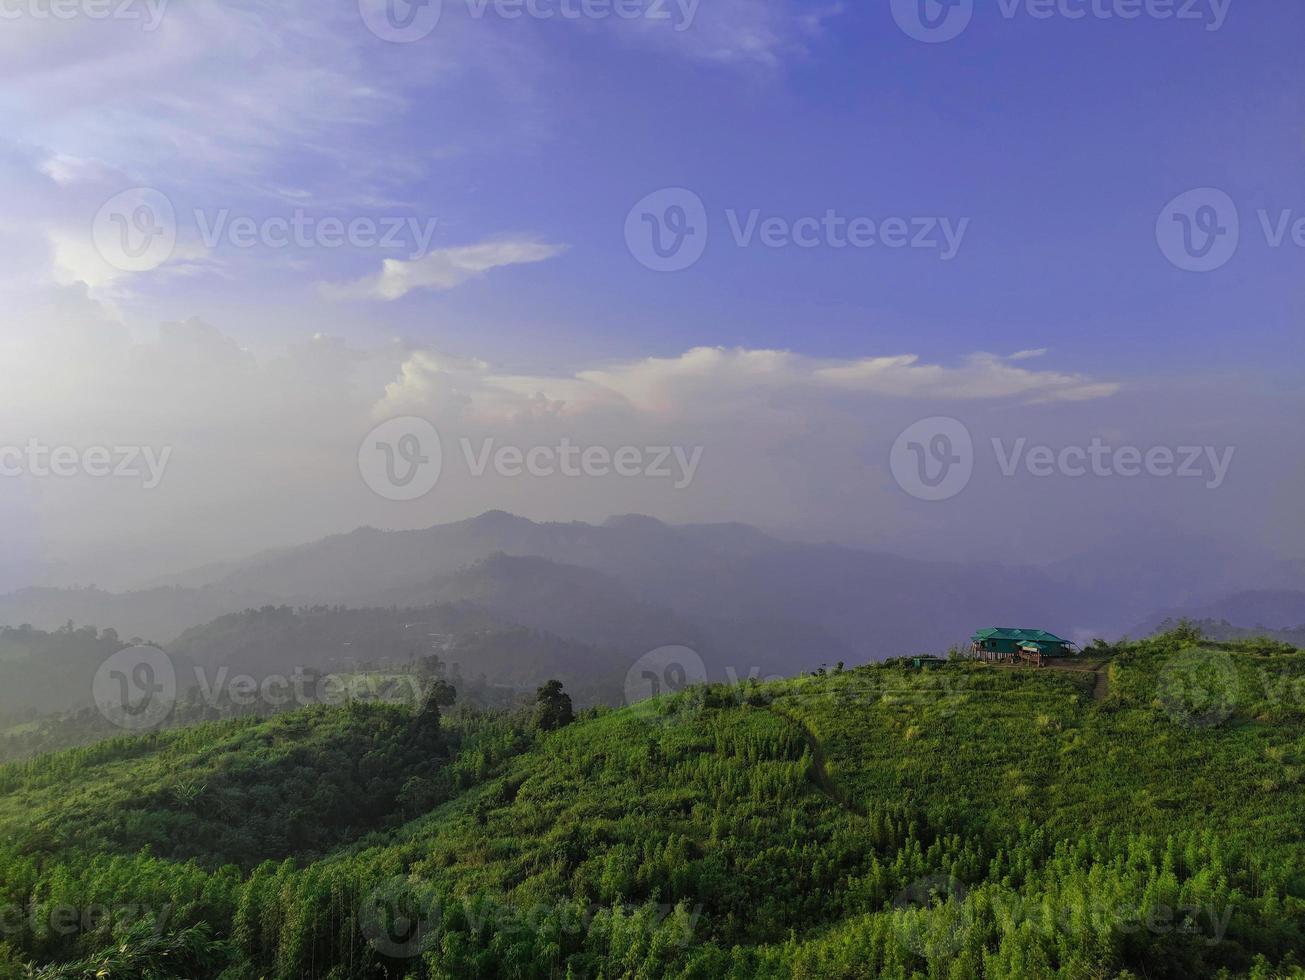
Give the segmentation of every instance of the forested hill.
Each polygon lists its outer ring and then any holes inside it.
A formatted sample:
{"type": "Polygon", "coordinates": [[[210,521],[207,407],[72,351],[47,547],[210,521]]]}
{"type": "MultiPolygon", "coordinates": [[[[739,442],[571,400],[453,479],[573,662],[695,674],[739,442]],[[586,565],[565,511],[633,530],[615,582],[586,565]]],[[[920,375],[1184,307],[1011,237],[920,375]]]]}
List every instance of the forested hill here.
{"type": "MultiPolygon", "coordinates": [[[[228,697],[210,698],[230,677],[247,676],[257,681],[301,672],[342,678],[413,671],[433,657],[462,691],[464,699],[483,705],[509,704],[551,678],[562,678],[579,704],[619,704],[631,656],[507,622],[467,603],[443,603],[411,608],[368,608],[267,606],[226,615],[189,630],[165,647],[176,670],[179,700],[166,722],[172,726],[237,714],[228,697]]],[[[54,632],[0,626],[0,762],[81,744],[116,733],[116,729],[92,706],[93,681],[105,660],[129,644],[114,630],[69,625],[54,632]]],[[[254,706],[266,715],[271,706],[254,706]]]]}
{"type": "Polygon", "coordinates": [[[225,616],[188,631],[167,647],[169,653],[201,668],[247,671],[258,676],[306,667],[324,671],[346,670],[369,665],[403,667],[434,654],[456,674],[469,680],[484,677],[495,683],[517,689],[534,688],[551,678],[562,678],[573,691],[582,690],[584,703],[618,701],[628,659],[609,650],[517,625],[468,603],[443,603],[405,608],[263,607],[225,616]]]}
{"type": "Polygon", "coordinates": [[[49,633],[25,627],[0,627],[0,727],[21,720],[30,721],[46,713],[64,710],[90,700],[90,678],[102,662],[125,645],[113,629],[98,630],[94,627],[75,628],[70,625],[60,631],[49,633]]]}
{"type": "Polygon", "coordinates": [[[121,739],[0,769],[0,903],[5,913],[0,976],[85,977],[659,978],[1298,977],[1305,940],[1305,654],[1271,642],[1213,643],[1181,630],[1049,670],[954,663],[922,671],[903,661],[775,682],[696,688],[627,709],[582,711],[573,721],[553,688],[534,713],[484,715],[430,701],[423,710],[358,702],[121,739]]]}

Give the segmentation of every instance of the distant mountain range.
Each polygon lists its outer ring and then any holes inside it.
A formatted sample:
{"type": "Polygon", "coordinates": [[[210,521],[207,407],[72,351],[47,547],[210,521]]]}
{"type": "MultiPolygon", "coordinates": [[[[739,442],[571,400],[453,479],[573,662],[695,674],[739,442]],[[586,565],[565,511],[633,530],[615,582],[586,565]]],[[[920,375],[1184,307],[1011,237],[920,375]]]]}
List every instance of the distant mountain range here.
{"type": "Polygon", "coordinates": [[[1283,572],[1279,569],[1253,570],[1254,561],[1188,538],[1157,535],[1124,556],[1122,543],[1104,544],[1095,554],[1046,566],[931,561],[837,545],[787,542],[742,524],[672,526],[647,517],[626,516],[601,524],[532,522],[498,511],[470,520],[411,531],[361,530],[177,575],[141,591],[116,594],[92,589],[30,589],[0,597],[0,622],[54,630],[72,620],[163,643],[224,614],[266,605],[376,607],[473,606],[502,624],[526,627],[602,650],[623,663],[665,644],[691,646],[715,669],[784,675],[839,660],[854,663],[912,652],[944,651],[981,626],[1013,625],[1043,627],[1078,640],[1143,634],[1171,617],[1226,620],[1239,626],[1296,626],[1305,621],[1305,592],[1242,592],[1218,601],[1196,602],[1234,573],[1253,583],[1283,572]]]}
{"type": "Polygon", "coordinates": [[[1160,611],[1138,624],[1131,635],[1142,636],[1150,634],[1167,622],[1188,619],[1199,622],[1230,624],[1243,630],[1278,631],[1305,631],[1305,591],[1276,590],[1241,591],[1218,600],[1181,606],[1160,611]]]}

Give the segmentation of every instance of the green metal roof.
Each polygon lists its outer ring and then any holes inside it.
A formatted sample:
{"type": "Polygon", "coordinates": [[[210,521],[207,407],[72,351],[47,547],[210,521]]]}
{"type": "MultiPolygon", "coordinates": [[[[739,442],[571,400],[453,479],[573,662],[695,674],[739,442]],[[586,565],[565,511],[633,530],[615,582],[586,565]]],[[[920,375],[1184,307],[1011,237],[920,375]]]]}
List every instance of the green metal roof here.
{"type": "Polygon", "coordinates": [[[1038,629],[1002,628],[988,628],[979,630],[972,636],[972,640],[977,641],[985,639],[1000,639],[1020,642],[1051,643],[1070,644],[1068,641],[1047,631],[1038,629]]]}

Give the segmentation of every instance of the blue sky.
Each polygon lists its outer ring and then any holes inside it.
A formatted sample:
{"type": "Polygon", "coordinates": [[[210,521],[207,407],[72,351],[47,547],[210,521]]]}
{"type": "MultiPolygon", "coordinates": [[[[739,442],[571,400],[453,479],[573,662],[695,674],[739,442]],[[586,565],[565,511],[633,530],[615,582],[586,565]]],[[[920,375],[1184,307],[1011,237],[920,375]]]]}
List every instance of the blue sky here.
{"type": "Polygon", "coordinates": [[[1046,346],[1084,370],[1142,373],[1277,365],[1299,351],[1299,249],[1270,250],[1254,240],[1219,274],[1198,278],[1169,266],[1154,244],[1154,216],[1174,194],[1205,185],[1226,189],[1250,218],[1258,207],[1304,211],[1298,53],[1305,16],[1296,4],[1232,3],[1219,31],[1200,21],[1036,18],[981,6],[960,38],[924,45],[898,31],[887,4],[774,4],[762,15],[749,2],[703,3],[691,27],[642,30],[623,23],[473,19],[451,2],[434,34],[414,44],[388,44],[369,35],[351,6],[304,27],[308,14],[248,3],[248,55],[151,51],[203,40],[179,4],[165,11],[161,31],[132,38],[137,57],[160,61],[157,75],[136,64],[120,104],[110,93],[57,113],[13,92],[5,99],[18,145],[88,158],[166,192],[184,211],[225,207],[260,217],[303,204],[323,214],[396,214],[438,219],[437,248],[515,233],[568,247],[559,258],[443,292],[424,291],[378,309],[320,303],[312,287],[331,270],[375,265],[373,255],[323,254],[295,270],[241,268],[238,298],[220,275],[194,275],[168,285],[136,281],[141,320],[199,315],[233,328],[253,314],[248,343],[286,328],[284,303],[324,318],[335,332],[400,333],[498,356],[671,354],[698,343],[789,348],[832,357],[910,351],[941,359],[975,348],[1002,352],[1046,346]],[[727,208],[798,218],[835,209],[846,216],[943,215],[972,219],[965,249],[946,266],[927,254],[737,249],[718,231],[701,264],[678,276],[652,275],[631,260],[621,238],[625,211],[645,193],[668,185],[689,187],[704,199],[716,225],[727,208]],[[285,79],[267,62],[285,57],[285,79]]]}
{"type": "MultiPolygon", "coordinates": [[[[925,44],[899,28],[890,1],[701,0],[690,21],[671,3],[671,21],[469,16],[468,0],[449,0],[429,37],[393,44],[367,29],[382,0],[335,4],[137,0],[142,21],[42,18],[42,0],[23,0],[0,34],[0,169],[7,218],[0,220],[0,296],[10,313],[11,417],[40,416],[53,388],[20,384],[57,364],[153,359],[184,375],[192,364],[311,362],[324,390],[348,372],[372,418],[420,391],[443,406],[490,388],[577,406],[616,405],[642,420],[679,398],[688,429],[701,433],[725,404],[754,419],[783,403],[794,432],[812,431],[827,410],[855,414],[846,394],[913,402],[875,410],[889,428],[928,411],[998,417],[1030,430],[1052,411],[1070,439],[1154,420],[1150,441],[1203,423],[1251,449],[1293,422],[1300,379],[1303,248],[1291,243],[1291,221],[1305,217],[1301,59],[1305,7],[1262,0],[1200,0],[1183,19],[1150,16],[1165,0],[980,0],[959,37],[925,44]],[[729,222],[756,218],[945,221],[964,231],[951,258],[925,248],[738,247],[729,222]],[[285,219],[298,212],[312,219],[435,222],[427,254],[202,240],[215,216],[285,219]],[[627,247],[626,219],[640,198],[664,188],[686,188],[704,203],[709,240],[701,260],[679,272],[651,272],[627,247]],[[1223,191],[1241,221],[1239,248],[1214,272],[1184,271],[1165,256],[1155,232],[1169,202],[1196,187],[1223,191]],[[97,249],[97,218],[122,192],[143,186],[164,195],[176,211],[176,247],[151,267],[124,271],[97,249]],[[1266,242],[1258,212],[1288,231],[1279,248],[1266,242]],[[192,323],[159,339],[159,323],[192,323]],[[870,370],[865,359],[907,357],[870,370]]],[[[544,492],[512,503],[541,517],[646,509],[680,517],[729,517],[724,484],[691,505],[639,499],[566,504],[544,492]]],[[[746,518],[799,533],[827,534],[819,505],[792,486],[746,518]]],[[[368,519],[412,524],[475,510],[481,496],[418,512],[368,514],[345,509],[286,533],[301,536],[368,519]]],[[[866,518],[865,538],[879,541],[901,501],[866,518]]],[[[847,435],[869,457],[892,431],[847,435]]],[[[1295,485],[1300,464],[1279,459],[1273,486],[1295,485]]],[[[914,531],[940,527],[934,511],[914,531]]]]}

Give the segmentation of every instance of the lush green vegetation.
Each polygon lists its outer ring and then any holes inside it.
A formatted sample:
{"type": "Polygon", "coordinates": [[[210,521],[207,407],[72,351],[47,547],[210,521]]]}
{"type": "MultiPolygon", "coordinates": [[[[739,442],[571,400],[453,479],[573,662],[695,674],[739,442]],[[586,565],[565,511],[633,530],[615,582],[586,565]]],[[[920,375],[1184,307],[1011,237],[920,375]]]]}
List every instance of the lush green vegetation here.
{"type": "Polygon", "coordinates": [[[1058,669],[1036,670],[955,662],[922,672],[900,662],[764,684],[694,689],[635,709],[582,711],[573,721],[561,690],[546,684],[533,707],[510,714],[451,709],[438,693],[421,709],[353,703],[124,738],[0,768],[1,976],[85,977],[676,977],[1298,977],[1305,940],[1305,655],[1267,640],[1206,644],[1182,630],[1058,669]]]}

